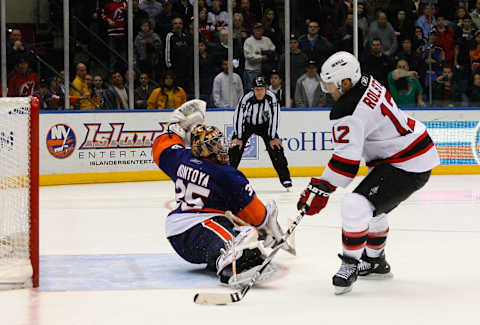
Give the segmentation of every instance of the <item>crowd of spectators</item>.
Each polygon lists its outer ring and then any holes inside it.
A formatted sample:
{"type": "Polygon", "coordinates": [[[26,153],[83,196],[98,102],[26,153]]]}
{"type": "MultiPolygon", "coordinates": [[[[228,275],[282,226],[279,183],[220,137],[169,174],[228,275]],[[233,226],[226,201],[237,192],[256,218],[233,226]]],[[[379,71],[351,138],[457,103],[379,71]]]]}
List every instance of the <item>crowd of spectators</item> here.
{"type": "MultiPolygon", "coordinates": [[[[326,107],[332,104],[331,98],[321,90],[319,71],[324,61],[333,53],[340,50],[353,52],[353,0],[290,0],[292,35],[285,35],[283,28],[283,0],[233,0],[233,22],[228,21],[227,0],[199,0],[199,30],[193,30],[193,0],[132,0],[133,11],[134,93],[134,109],[154,109],[175,108],[194,96],[193,71],[194,54],[193,34],[199,32],[200,86],[201,98],[207,101],[209,107],[230,107],[229,96],[231,85],[234,104],[250,89],[252,80],[261,74],[271,81],[269,89],[275,92],[283,106],[296,107],[326,107]],[[283,47],[285,37],[289,38],[291,89],[291,103],[285,103],[285,55],[283,47]],[[228,28],[229,23],[233,24],[233,85],[228,81],[228,28]]],[[[359,57],[363,72],[372,75],[389,89],[399,106],[480,106],[480,1],[440,0],[358,0],[358,37],[359,57]]],[[[71,26],[72,80],[70,88],[71,109],[129,109],[127,63],[127,4],[125,0],[102,0],[94,2],[71,1],[71,26]]],[[[29,44],[22,39],[22,29],[14,28],[9,32],[7,44],[8,96],[39,96],[43,109],[64,109],[64,92],[63,72],[36,69],[43,61],[52,62],[56,58],[45,55],[42,60],[35,50],[35,44],[29,44]]],[[[50,1],[52,23],[62,21],[61,12],[55,11],[54,1],[50,1]]]]}

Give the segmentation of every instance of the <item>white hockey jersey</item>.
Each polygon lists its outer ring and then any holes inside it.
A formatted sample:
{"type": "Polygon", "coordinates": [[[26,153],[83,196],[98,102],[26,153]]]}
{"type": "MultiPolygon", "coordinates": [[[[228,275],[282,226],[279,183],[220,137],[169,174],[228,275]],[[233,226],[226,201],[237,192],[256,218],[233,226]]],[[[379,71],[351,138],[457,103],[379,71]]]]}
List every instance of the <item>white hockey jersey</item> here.
{"type": "Polygon", "coordinates": [[[356,85],[336,102],[330,114],[334,147],[334,152],[321,178],[335,186],[346,187],[357,174],[361,159],[365,160],[367,166],[372,167],[386,163],[409,172],[424,172],[430,170],[439,164],[440,160],[434,144],[430,137],[424,124],[399,109],[387,89],[379,82],[372,77],[363,75],[356,85]]]}

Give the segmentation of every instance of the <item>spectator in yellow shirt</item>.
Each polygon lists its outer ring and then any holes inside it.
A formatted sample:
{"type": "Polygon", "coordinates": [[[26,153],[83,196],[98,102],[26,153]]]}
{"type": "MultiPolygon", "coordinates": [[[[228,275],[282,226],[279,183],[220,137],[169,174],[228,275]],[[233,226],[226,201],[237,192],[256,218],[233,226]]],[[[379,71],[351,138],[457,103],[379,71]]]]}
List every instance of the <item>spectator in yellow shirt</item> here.
{"type": "Polygon", "coordinates": [[[70,89],[70,93],[71,101],[73,104],[72,108],[76,109],[85,110],[90,110],[95,109],[94,104],[87,99],[91,97],[91,90],[88,86],[87,81],[84,79],[87,75],[87,69],[86,65],[82,63],[78,63],[76,67],[76,76],[72,83],[72,88],[70,89]]]}
{"type": "Polygon", "coordinates": [[[164,76],[163,83],[163,87],[157,88],[153,90],[147,101],[147,109],[175,109],[179,107],[186,102],[186,93],[181,87],[177,86],[175,80],[175,76],[173,72],[167,71],[164,76]]]}

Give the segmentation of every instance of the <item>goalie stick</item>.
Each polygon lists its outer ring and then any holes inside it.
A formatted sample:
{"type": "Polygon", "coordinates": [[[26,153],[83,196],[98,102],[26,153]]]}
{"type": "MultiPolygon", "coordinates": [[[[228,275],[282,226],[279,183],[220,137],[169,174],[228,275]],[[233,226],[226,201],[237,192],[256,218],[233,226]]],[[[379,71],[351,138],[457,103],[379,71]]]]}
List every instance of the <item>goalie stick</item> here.
{"type": "MultiPolygon", "coordinates": [[[[227,304],[241,301],[247,293],[255,284],[270,263],[274,257],[287,241],[289,237],[295,230],[299,223],[305,215],[305,209],[303,209],[290,226],[283,237],[274,247],[271,253],[267,257],[252,277],[248,284],[241,289],[233,293],[197,293],[194,297],[194,303],[204,305],[225,305],[227,304]]],[[[311,203],[313,196],[308,200],[307,205],[311,203]]]]}
{"type": "MultiPolygon", "coordinates": [[[[251,226],[251,225],[234,214],[230,211],[226,211],[225,216],[232,220],[234,222],[242,226],[251,226]]],[[[296,250],[295,248],[294,241],[289,242],[285,242],[285,243],[282,247],[283,250],[289,253],[294,256],[296,256],[296,250]]],[[[294,239],[294,232],[290,237],[290,239],[294,239]]]]}

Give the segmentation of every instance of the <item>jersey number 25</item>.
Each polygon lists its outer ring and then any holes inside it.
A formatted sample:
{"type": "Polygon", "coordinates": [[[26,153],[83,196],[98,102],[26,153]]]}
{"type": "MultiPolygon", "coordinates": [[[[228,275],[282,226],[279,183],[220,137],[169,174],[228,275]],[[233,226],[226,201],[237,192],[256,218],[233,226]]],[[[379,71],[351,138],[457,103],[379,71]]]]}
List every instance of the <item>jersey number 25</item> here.
{"type": "Polygon", "coordinates": [[[176,194],[176,201],[177,203],[176,208],[181,207],[181,210],[185,211],[188,210],[200,210],[204,208],[204,202],[202,198],[208,198],[210,193],[210,189],[191,183],[184,184],[183,179],[177,178],[175,185],[177,191],[176,194]]]}

